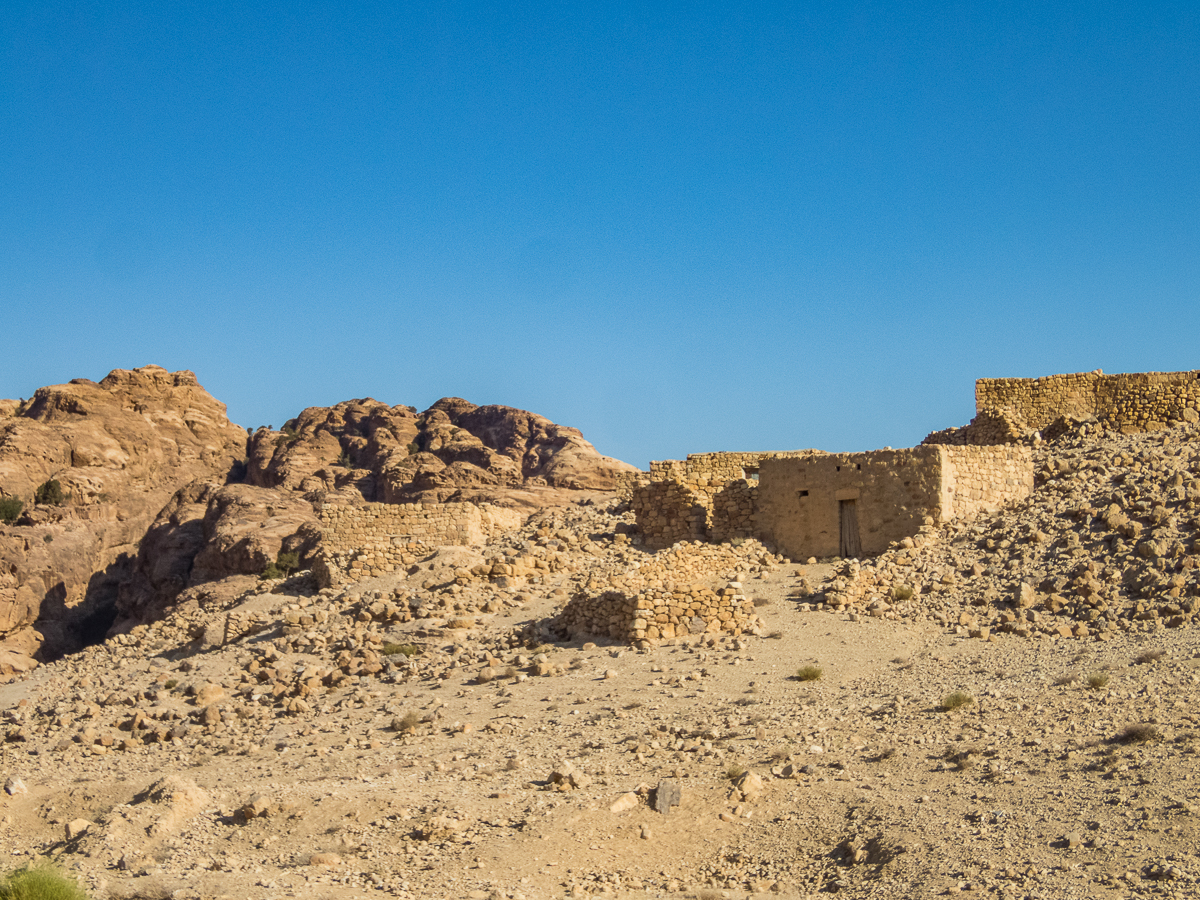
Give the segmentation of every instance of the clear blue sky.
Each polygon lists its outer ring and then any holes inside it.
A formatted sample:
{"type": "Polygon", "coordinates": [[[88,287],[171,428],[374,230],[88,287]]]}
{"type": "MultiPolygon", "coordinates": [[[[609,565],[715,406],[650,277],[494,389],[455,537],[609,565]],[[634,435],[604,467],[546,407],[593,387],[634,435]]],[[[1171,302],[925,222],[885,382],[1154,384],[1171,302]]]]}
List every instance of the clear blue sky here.
{"type": "Polygon", "coordinates": [[[364,396],[423,408],[445,394],[526,408],[580,429],[601,451],[636,463],[717,449],[858,449],[906,445],[973,415],[973,378],[1089,371],[1200,369],[1200,4],[1174,3],[268,3],[9,0],[0,23],[0,396],[26,397],[38,386],[150,363],[192,369],[240,425],[280,424],[304,407],[364,396]]]}

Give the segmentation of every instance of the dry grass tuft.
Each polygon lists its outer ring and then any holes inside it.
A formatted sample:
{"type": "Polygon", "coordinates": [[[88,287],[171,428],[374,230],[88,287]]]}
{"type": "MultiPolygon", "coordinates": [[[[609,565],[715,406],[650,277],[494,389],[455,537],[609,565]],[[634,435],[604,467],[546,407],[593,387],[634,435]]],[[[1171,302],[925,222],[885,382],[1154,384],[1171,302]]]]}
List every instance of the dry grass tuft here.
{"type": "Polygon", "coordinates": [[[970,693],[963,691],[955,691],[946,695],[942,700],[942,708],[946,711],[952,711],[961,708],[970,706],[975,703],[975,698],[970,693]]]}
{"type": "Polygon", "coordinates": [[[1145,743],[1164,740],[1164,736],[1155,726],[1148,724],[1132,724],[1125,727],[1114,739],[1117,743],[1145,743]]]}
{"type": "Polygon", "coordinates": [[[823,675],[823,668],[813,665],[807,665],[799,668],[795,674],[795,679],[803,682],[820,680],[823,675]]]}

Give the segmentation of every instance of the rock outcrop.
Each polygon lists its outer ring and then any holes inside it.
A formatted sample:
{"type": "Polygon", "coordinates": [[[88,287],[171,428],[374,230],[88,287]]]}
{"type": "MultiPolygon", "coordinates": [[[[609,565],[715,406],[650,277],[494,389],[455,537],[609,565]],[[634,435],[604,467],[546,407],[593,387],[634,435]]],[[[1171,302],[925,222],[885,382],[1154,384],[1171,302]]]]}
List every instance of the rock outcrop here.
{"type": "Polygon", "coordinates": [[[258,575],[283,552],[295,552],[304,564],[319,539],[320,528],[310,503],[289,492],[240,484],[225,485],[197,481],[179,489],[162,510],[141,543],[132,575],[120,588],[117,604],[117,621],[112,630],[119,633],[139,623],[157,618],[184,590],[237,575],[258,575]]]}
{"type": "Polygon", "coordinates": [[[285,551],[307,565],[321,538],[317,509],[327,504],[464,502],[530,508],[561,504],[614,489],[619,474],[636,471],[632,466],[600,455],[578,432],[528,412],[500,406],[479,407],[459,398],[445,398],[423,413],[366,399],[306,409],[280,432],[262,429],[250,435],[227,419],[225,407],[202,389],[193,374],[149,366],[131,371],[115,370],[99,383],[83,379],[38,390],[30,401],[0,401],[0,498],[9,501],[0,512],[10,524],[0,525],[0,676],[33,668],[36,657],[49,658],[161,617],[172,604],[224,597],[219,582],[259,575],[285,551]]]}
{"type": "Polygon", "coordinates": [[[0,668],[11,671],[32,665],[33,652],[52,655],[75,649],[93,632],[106,630],[118,584],[125,577],[141,540],[162,507],[180,487],[199,478],[219,480],[240,476],[247,433],[227,419],[225,406],[208,394],[189,371],[171,373],[155,365],[132,370],[115,370],[98,383],[85,379],[39,389],[29,401],[0,403],[0,495],[25,504],[14,524],[0,526],[0,645],[0,668]],[[39,487],[56,481],[62,494],[60,503],[35,503],[39,487]]]}
{"type": "Polygon", "coordinates": [[[542,416],[504,406],[476,406],[460,398],[443,398],[421,414],[406,406],[391,407],[368,398],[306,409],[279,432],[261,429],[251,436],[248,478],[252,484],[314,494],[348,490],[369,501],[394,502],[465,500],[536,506],[552,501],[554,491],[613,491],[619,473],[637,471],[633,466],[599,454],[577,429],[557,425],[542,416]]]}

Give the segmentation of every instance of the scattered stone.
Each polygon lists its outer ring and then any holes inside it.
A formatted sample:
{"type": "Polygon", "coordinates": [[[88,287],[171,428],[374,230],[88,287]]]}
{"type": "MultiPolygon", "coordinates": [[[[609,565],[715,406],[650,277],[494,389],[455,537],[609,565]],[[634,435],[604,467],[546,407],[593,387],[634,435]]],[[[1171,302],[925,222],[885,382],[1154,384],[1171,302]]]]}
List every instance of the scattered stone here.
{"type": "Polygon", "coordinates": [[[669,813],[671,807],[680,805],[681,799],[681,789],[678,781],[671,779],[665,779],[659,782],[654,792],[654,807],[657,812],[665,815],[669,813]]]}

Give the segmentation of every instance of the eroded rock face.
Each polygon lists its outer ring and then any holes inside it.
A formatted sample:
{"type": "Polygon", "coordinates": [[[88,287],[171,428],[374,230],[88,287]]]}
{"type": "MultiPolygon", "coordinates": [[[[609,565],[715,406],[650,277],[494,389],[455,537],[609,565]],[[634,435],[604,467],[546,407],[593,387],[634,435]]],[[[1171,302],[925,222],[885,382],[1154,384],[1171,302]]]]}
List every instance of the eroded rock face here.
{"type": "Polygon", "coordinates": [[[558,425],[539,415],[504,406],[478,407],[460,398],[443,398],[421,414],[406,406],[391,407],[370,399],[343,402],[329,408],[308,408],[278,432],[261,429],[251,437],[248,476],[252,484],[304,492],[352,490],[367,500],[387,502],[463,500],[509,500],[537,489],[608,491],[614,488],[616,474],[636,470],[630,465],[599,454],[577,429],[558,425]]]}
{"type": "Polygon", "coordinates": [[[112,630],[120,632],[141,622],[156,619],[184,590],[238,575],[257,575],[283,551],[298,553],[302,564],[315,547],[321,532],[311,504],[291,492],[242,484],[224,485],[212,482],[194,482],[178,490],[158,516],[142,542],[131,578],[121,585],[117,603],[118,619],[112,630]]]}
{"type": "Polygon", "coordinates": [[[171,373],[155,365],[132,370],[115,370],[99,383],[84,379],[39,389],[27,403],[0,403],[0,494],[24,501],[25,509],[15,525],[0,526],[0,640],[0,648],[29,658],[31,648],[54,654],[76,649],[90,631],[104,631],[119,582],[127,575],[140,541],[164,504],[180,487],[199,478],[222,480],[238,475],[245,455],[246,431],[228,421],[225,406],[206,392],[189,371],[171,373]],[[62,505],[35,505],[35,491],[52,479],[61,484],[62,505]]]}

